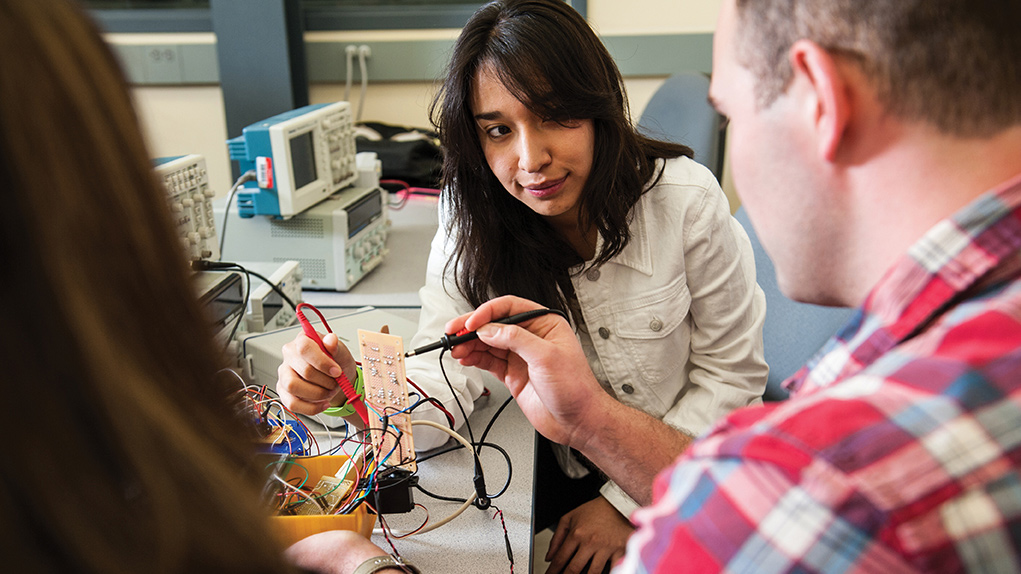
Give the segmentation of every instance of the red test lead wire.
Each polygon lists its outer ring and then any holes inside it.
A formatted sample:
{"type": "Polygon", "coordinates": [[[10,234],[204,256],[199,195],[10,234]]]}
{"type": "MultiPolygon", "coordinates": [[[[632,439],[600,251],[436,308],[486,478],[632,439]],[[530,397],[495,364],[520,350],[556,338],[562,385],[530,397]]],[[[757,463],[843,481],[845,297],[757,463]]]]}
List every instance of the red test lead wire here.
{"type": "MultiPolygon", "coordinates": [[[[307,308],[315,312],[318,316],[327,332],[332,333],[331,329],[320,311],[310,304],[302,302],[296,306],[296,315],[302,327],[304,334],[316,342],[322,351],[328,356],[332,356],[325,346],[320,336],[305,316],[302,309],[307,308]]],[[[342,370],[340,375],[335,379],[348,401],[353,407],[367,428],[369,427],[368,412],[360,394],[356,393],[356,391],[342,370]]]]}

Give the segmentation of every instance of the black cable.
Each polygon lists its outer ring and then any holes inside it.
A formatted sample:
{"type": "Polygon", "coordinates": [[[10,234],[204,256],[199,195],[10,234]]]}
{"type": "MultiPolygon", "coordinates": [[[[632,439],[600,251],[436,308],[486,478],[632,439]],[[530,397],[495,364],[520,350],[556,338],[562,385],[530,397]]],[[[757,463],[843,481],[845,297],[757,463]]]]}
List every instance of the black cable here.
{"type": "Polygon", "coordinates": [[[245,279],[246,286],[244,298],[240,306],[240,310],[237,321],[236,321],[226,342],[225,341],[224,351],[227,351],[232,341],[233,341],[241,323],[245,317],[245,311],[247,308],[251,292],[251,279],[246,276],[245,279]]]}
{"type": "Polygon", "coordinates": [[[439,364],[441,372],[448,387],[462,415],[465,425],[468,430],[470,443],[474,444],[475,442],[471,425],[467,415],[449,379],[442,361],[444,355],[447,350],[445,348],[441,350],[439,358],[439,364]]]}
{"type": "MultiPolygon", "coordinates": [[[[480,509],[487,509],[490,505],[490,501],[486,490],[485,481],[480,459],[477,452],[473,452],[475,467],[473,481],[476,492],[476,498],[473,504],[480,509]]],[[[475,444],[473,433],[468,417],[445,371],[442,360],[447,349],[445,348],[440,351],[439,364],[445,381],[461,413],[469,433],[469,439],[471,444],[475,444]]]]}
{"type": "MultiPolygon", "coordinates": [[[[496,450],[506,459],[508,470],[508,475],[504,485],[496,494],[486,495],[490,499],[495,499],[505,493],[511,481],[512,475],[512,462],[509,453],[500,446],[493,443],[481,443],[478,447],[486,446],[496,450]]],[[[463,448],[462,444],[458,443],[444,449],[432,453],[424,457],[417,458],[417,462],[421,463],[432,458],[463,448]]],[[[466,499],[453,497],[446,497],[428,492],[419,485],[418,487],[425,495],[435,498],[446,501],[463,503],[466,499]]]]}
{"type": "Polygon", "coordinates": [[[466,500],[462,498],[450,497],[436,494],[431,492],[425,488],[420,483],[415,485],[415,488],[420,491],[427,496],[434,499],[438,500],[463,504],[466,500]]]}
{"type": "Polygon", "coordinates": [[[251,270],[236,262],[228,262],[220,261],[216,262],[206,261],[192,261],[192,268],[195,270],[239,270],[249,275],[253,275],[261,280],[282,297],[284,301],[290,305],[292,309],[296,311],[297,307],[296,305],[279,286],[258,272],[251,270]]]}
{"type": "Polygon", "coordinates": [[[491,418],[480,438],[479,443],[480,445],[484,443],[487,436],[499,416],[503,411],[513,400],[513,396],[509,396],[504,402],[498,409],[491,418]]]}
{"type": "Polygon", "coordinates": [[[426,403],[432,403],[437,406],[439,411],[445,415],[447,415],[446,420],[450,429],[455,431],[454,426],[455,422],[452,416],[447,412],[440,401],[433,397],[423,397],[416,392],[411,391],[408,395],[416,395],[420,398],[411,406],[406,411],[410,413],[420,406],[426,403]]]}
{"type": "Polygon", "coordinates": [[[496,450],[503,455],[507,463],[508,474],[504,486],[496,493],[487,496],[491,499],[495,499],[504,494],[508,488],[510,484],[512,476],[512,465],[510,455],[505,449],[494,443],[480,443],[479,448],[481,451],[481,446],[488,446],[496,450]]]}
{"type": "Polygon", "coordinates": [[[296,305],[279,286],[264,276],[254,271],[247,269],[243,269],[244,272],[248,274],[253,275],[260,279],[274,291],[280,295],[285,302],[291,306],[292,310],[296,311],[297,307],[296,305]]]}

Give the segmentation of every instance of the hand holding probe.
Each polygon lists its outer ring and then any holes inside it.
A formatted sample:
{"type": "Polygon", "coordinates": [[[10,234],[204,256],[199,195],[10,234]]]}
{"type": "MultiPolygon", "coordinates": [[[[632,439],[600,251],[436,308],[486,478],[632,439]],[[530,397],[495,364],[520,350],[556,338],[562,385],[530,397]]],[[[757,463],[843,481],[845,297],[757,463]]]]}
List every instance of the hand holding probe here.
{"type": "MultiPolygon", "coordinates": [[[[445,334],[437,341],[420,347],[405,353],[406,358],[439,349],[449,350],[454,346],[466,342],[477,339],[478,335],[476,331],[469,331],[463,329],[455,334],[445,334]]],[[[493,323],[510,324],[516,324],[549,314],[558,314],[566,320],[567,316],[563,311],[556,309],[535,309],[492,321],[493,323]]]]}
{"type": "MultiPolygon", "coordinates": [[[[303,308],[309,308],[317,314],[328,333],[333,333],[320,311],[310,304],[302,302],[296,306],[296,315],[302,327],[304,334],[316,342],[322,351],[328,356],[332,356],[325,346],[321,338],[314,328],[304,315],[303,308]]],[[[335,379],[348,401],[353,407],[367,428],[369,426],[367,409],[360,395],[356,391],[342,370],[340,375],[335,379]]]]}

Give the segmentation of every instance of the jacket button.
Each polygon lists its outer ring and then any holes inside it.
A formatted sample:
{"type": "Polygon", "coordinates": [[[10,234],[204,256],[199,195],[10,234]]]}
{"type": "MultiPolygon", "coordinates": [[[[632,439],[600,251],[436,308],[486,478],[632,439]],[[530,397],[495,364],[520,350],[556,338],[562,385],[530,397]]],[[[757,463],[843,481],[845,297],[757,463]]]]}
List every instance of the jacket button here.
{"type": "Polygon", "coordinates": [[[601,273],[598,269],[593,268],[586,272],[586,277],[589,281],[593,281],[593,282],[597,281],[600,277],[601,273]]]}
{"type": "Polygon", "coordinates": [[[663,322],[657,318],[652,320],[649,325],[651,330],[656,332],[660,331],[663,327],[663,322]]]}
{"type": "Polygon", "coordinates": [[[600,327],[598,330],[600,337],[604,339],[608,339],[610,335],[610,330],[605,327],[600,327]]]}
{"type": "Polygon", "coordinates": [[[628,393],[626,394],[631,394],[635,391],[634,390],[633,386],[629,384],[623,384],[621,388],[623,392],[628,393]]]}

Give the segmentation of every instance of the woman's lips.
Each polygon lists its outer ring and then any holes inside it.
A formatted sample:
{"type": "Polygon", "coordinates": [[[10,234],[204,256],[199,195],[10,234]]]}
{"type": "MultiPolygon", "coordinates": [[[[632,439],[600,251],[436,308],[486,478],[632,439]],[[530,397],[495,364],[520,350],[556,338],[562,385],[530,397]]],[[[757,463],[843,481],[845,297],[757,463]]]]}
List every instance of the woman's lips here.
{"type": "Polygon", "coordinates": [[[566,176],[556,180],[548,181],[533,185],[522,186],[531,195],[537,198],[544,198],[555,194],[560,191],[566,181],[567,177],[566,176]]]}

